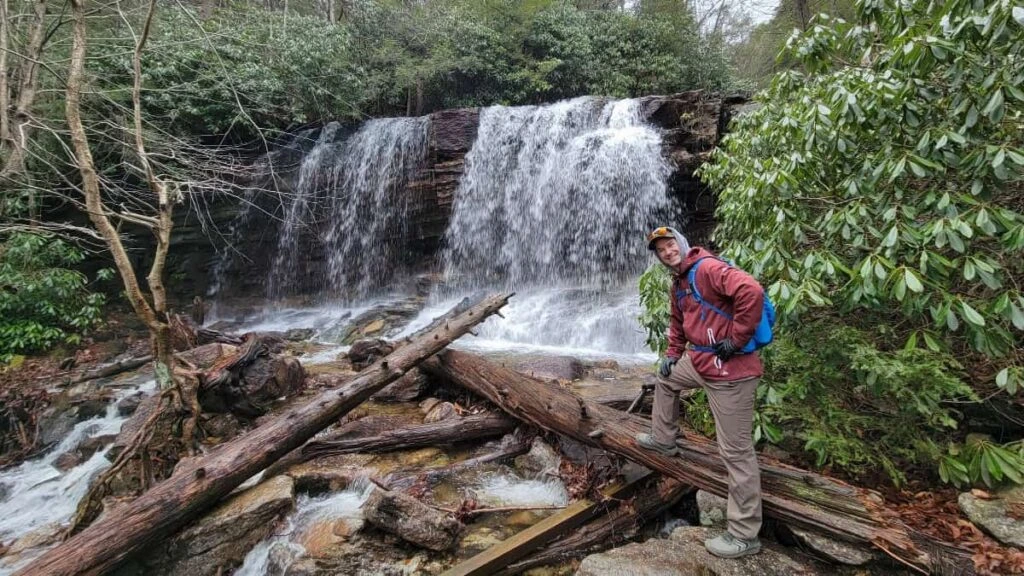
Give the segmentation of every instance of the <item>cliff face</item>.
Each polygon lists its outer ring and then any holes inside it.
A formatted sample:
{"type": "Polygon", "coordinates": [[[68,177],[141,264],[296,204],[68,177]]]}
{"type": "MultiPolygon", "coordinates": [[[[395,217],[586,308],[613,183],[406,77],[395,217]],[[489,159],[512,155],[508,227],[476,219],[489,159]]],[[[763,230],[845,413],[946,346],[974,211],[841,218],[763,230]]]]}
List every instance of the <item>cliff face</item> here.
{"type": "MultiPolygon", "coordinates": [[[[247,221],[239,223],[236,219],[241,210],[239,201],[222,201],[210,206],[206,230],[193,214],[182,217],[175,232],[168,271],[172,291],[180,301],[189,301],[195,294],[207,294],[218,266],[226,268],[219,296],[258,296],[264,293],[263,281],[274,264],[282,211],[280,198],[255,198],[258,209],[251,210],[247,221]],[[231,234],[232,221],[246,232],[231,234]],[[226,260],[216,253],[227,249],[231,257],[226,260]],[[227,247],[225,240],[230,237],[234,247],[227,247]],[[208,233],[215,228],[219,234],[208,233]]],[[[695,91],[667,96],[650,96],[639,99],[642,118],[662,130],[663,152],[674,168],[669,183],[671,193],[679,202],[688,220],[682,224],[694,243],[707,242],[713,225],[714,197],[694,176],[694,171],[706,160],[720,138],[735,108],[745,102],[740,97],[724,98],[695,91]]],[[[434,263],[452,212],[454,196],[465,167],[465,158],[477,136],[481,110],[475,108],[438,111],[430,115],[426,160],[413,174],[405,188],[409,202],[406,245],[401,247],[405,267],[413,271],[429,270],[434,263]]],[[[322,218],[300,232],[301,260],[297,285],[306,293],[315,294],[323,290],[314,272],[325,266],[327,258],[318,229],[331,224],[322,218]]],[[[273,180],[277,189],[287,193],[297,177],[302,155],[313,146],[312,136],[276,152],[273,180]]]]}

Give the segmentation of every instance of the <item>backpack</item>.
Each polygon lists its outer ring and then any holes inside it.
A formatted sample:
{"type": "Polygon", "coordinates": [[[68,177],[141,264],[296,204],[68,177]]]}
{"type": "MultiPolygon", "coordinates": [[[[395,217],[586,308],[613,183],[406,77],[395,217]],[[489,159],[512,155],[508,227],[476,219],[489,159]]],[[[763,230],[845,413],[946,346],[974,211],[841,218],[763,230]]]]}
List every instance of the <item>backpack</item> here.
{"type": "MultiPolygon", "coordinates": [[[[775,308],[765,290],[763,296],[763,305],[761,317],[752,337],[738,353],[749,354],[771,343],[774,337],[773,328],[776,316],[775,308]]],[[[697,260],[691,267],[688,273],[689,291],[698,304],[702,305],[701,318],[705,317],[706,310],[710,310],[732,321],[732,315],[709,303],[701,297],[696,281],[696,273],[701,261],[707,257],[697,260]]],[[[714,348],[702,346],[694,346],[695,351],[714,352],[714,348]]],[[[730,262],[723,260],[727,265],[732,266],[730,262]]]]}

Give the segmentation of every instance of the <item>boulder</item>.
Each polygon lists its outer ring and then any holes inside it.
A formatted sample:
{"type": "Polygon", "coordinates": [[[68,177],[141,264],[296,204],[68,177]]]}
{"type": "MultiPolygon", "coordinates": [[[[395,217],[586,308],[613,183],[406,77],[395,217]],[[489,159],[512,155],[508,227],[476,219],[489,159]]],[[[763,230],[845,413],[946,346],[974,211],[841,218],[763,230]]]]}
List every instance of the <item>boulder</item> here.
{"type": "Polygon", "coordinates": [[[311,339],[315,334],[315,330],[311,328],[297,328],[287,330],[284,334],[284,338],[289,341],[303,341],[311,339]]]}
{"type": "Polygon", "coordinates": [[[54,406],[46,409],[40,417],[39,422],[39,431],[37,440],[37,444],[41,446],[47,446],[58,442],[68,435],[74,427],[76,423],[76,418],[74,413],[66,407],[58,407],[54,406]]]}
{"type": "Polygon", "coordinates": [[[142,391],[123,398],[117,405],[117,411],[120,416],[130,416],[137,410],[142,400],[146,396],[142,391]]]}
{"type": "Polygon", "coordinates": [[[960,508],[972,522],[1004,544],[1024,549],[1024,486],[1017,486],[992,493],[988,498],[969,492],[960,494],[958,501],[960,508]]]}
{"type": "Polygon", "coordinates": [[[296,491],[304,493],[315,494],[327,492],[336,492],[345,488],[356,478],[360,476],[368,476],[367,466],[377,457],[370,454],[345,454],[317,458],[288,468],[285,474],[294,479],[296,491]]]}
{"type": "Polygon", "coordinates": [[[703,540],[719,535],[722,530],[699,527],[685,527],[676,529],[668,539],[651,539],[641,543],[635,543],[583,558],[575,576],[811,576],[835,573],[831,571],[821,571],[812,563],[797,560],[771,548],[765,548],[758,554],[737,559],[723,559],[715,557],[705,550],[703,540]]]}
{"type": "Polygon", "coordinates": [[[276,521],[294,506],[294,481],[286,476],[278,476],[231,497],[197,522],[140,555],[137,559],[114,572],[120,576],[160,576],[167,575],[214,576],[225,573],[239,565],[252,547],[269,536],[276,521]]]}
{"type": "Polygon", "coordinates": [[[542,438],[534,438],[529,452],[514,459],[516,469],[527,475],[540,476],[547,474],[557,474],[561,461],[561,457],[542,438]]]}
{"type": "Polygon", "coordinates": [[[699,513],[699,518],[701,526],[716,526],[721,528],[725,527],[727,507],[727,499],[702,490],[698,490],[696,494],[696,500],[699,513]]]}
{"type": "Polygon", "coordinates": [[[362,339],[353,343],[348,353],[348,357],[352,364],[354,370],[361,370],[374,362],[378,359],[387,355],[394,351],[394,346],[383,339],[362,339]]]}
{"type": "Polygon", "coordinates": [[[380,529],[393,534],[415,545],[437,551],[447,550],[455,544],[463,525],[442,512],[429,507],[410,496],[401,493],[375,488],[363,506],[364,517],[367,522],[380,529]]]}

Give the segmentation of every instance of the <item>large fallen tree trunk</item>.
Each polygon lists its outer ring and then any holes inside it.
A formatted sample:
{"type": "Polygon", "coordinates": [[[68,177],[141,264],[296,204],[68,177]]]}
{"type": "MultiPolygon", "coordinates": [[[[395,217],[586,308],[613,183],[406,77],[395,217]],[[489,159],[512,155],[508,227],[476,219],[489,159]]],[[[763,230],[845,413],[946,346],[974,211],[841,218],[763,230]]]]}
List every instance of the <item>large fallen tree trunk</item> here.
{"type": "Polygon", "coordinates": [[[350,434],[343,438],[325,438],[308,441],[306,445],[286,455],[267,469],[264,477],[270,477],[284,472],[292,466],[304,463],[310,459],[355,452],[381,452],[402,450],[427,446],[437,446],[500,436],[510,432],[518,425],[517,421],[503,414],[483,413],[426,424],[413,425],[370,435],[362,434],[350,434]]]}
{"type": "Polygon", "coordinates": [[[671,507],[684,495],[695,489],[670,477],[656,475],[647,486],[640,489],[630,499],[620,503],[608,512],[570,533],[552,542],[521,560],[514,562],[495,574],[509,576],[522,573],[534,567],[557,564],[592,553],[613,547],[633,537],[642,525],[671,507]]]}
{"type": "MultiPolygon", "coordinates": [[[[727,476],[714,442],[695,434],[686,434],[680,445],[681,457],[667,457],[639,448],[634,442],[634,435],[649,430],[649,420],[584,400],[566,389],[535,380],[470,353],[447,351],[421,364],[421,369],[440,377],[445,377],[489,400],[514,417],[620,455],[684,482],[722,496],[727,495],[727,476]]],[[[840,481],[761,458],[764,513],[785,522],[814,529],[842,540],[875,546],[903,564],[923,572],[945,572],[952,568],[962,574],[974,573],[969,553],[915,532],[900,521],[895,513],[885,509],[882,498],[875,492],[851,486],[840,481]]]]}
{"type": "Polygon", "coordinates": [[[467,310],[437,325],[366,369],[342,390],[325,390],[304,405],[290,410],[268,423],[213,450],[207,455],[182,465],[179,471],[133,501],[117,509],[19,571],[18,575],[43,574],[52,575],[101,574],[115,566],[129,555],[186,524],[240,484],[307,440],[393,381],[507,304],[508,295],[492,295],[482,299],[467,310]]]}

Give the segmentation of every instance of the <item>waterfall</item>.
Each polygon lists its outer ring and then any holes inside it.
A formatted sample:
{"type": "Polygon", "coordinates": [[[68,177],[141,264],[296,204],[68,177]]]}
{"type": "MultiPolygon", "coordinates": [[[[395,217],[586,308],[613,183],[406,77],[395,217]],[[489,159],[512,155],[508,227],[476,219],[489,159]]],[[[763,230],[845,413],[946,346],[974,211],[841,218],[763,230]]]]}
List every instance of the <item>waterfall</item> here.
{"type": "Polygon", "coordinates": [[[500,286],[606,284],[638,273],[647,262],[643,236],[649,227],[672,208],[666,182],[671,168],[662,156],[660,134],[641,123],[636,101],[626,100],[602,104],[597,99],[585,97],[540,107],[490,107],[481,112],[477,141],[466,157],[466,169],[458,189],[446,238],[445,269],[457,283],[478,286],[500,286]]]}
{"type": "Polygon", "coordinates": [[[481,329],[481,339],[468,345],[480,347],[520,347],[632,354],[645,352],[644,337],[635,319],[639,313],[635,279],[650,261],[643,236],[657,223],[666,222],[676,209],[666,187],[671,168],[662,153],[660,133],[643,123],[637,100],[607,101],[586,97],[538,107],[491,107],[481,111],[478,138],[466,158],[466,168],[457,192],[443,252],[446,272],[456,292],[476,288],[514,289],[517,293],[501,322],[489,322],[481,329]]]}
{"type": "Polygon", "coordinates": [[[354,291],[355,296],[364,297],[374,293],[388,291],[390,280],[404,267],[397,250],[406,242],[409,216],[409,196],[405,190],[406,185],[426,158],[429,117],[413,118],[390,118],[367,121],[357,133],[347,140],[339,157],[330,169],[335,185],[331,188],[329,212],[331,216],[325,238],[328,255],[328,287],[335,294],[354,291]]]}

